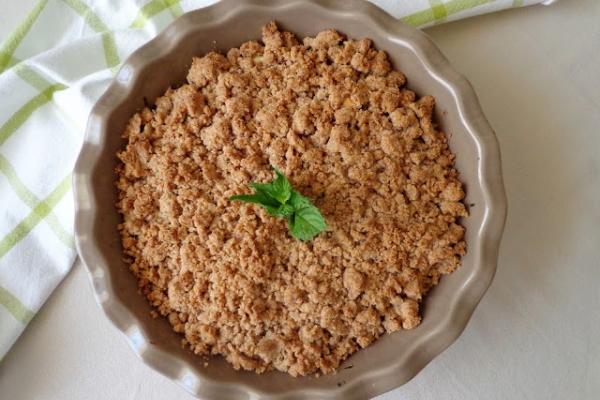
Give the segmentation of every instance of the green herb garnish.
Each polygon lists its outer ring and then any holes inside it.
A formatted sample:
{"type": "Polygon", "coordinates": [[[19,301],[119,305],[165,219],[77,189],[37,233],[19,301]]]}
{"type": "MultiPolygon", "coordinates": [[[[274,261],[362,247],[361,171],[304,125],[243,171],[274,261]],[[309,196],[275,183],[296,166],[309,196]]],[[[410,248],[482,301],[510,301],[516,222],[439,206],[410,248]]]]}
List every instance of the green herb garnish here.
{"type": "Polygon", "coordinates": [[[316,235],[326,229],[326,223],[323,217],[317,208],[311,203],[311,199],[304,197],[298,191],[293,190],[286,176],[277,170],[275,170],[276,178],[266,184],[256,183],[254,182],[249,184],[257,193],[251,194],[238,195],[230,197],[228,201],[242,201],[246,203],[253,203],[262,206],[271,215],[280,218],[289,218],[289,224],[292,235],[297,238],[306,241],[311,239],[316,235]]]}

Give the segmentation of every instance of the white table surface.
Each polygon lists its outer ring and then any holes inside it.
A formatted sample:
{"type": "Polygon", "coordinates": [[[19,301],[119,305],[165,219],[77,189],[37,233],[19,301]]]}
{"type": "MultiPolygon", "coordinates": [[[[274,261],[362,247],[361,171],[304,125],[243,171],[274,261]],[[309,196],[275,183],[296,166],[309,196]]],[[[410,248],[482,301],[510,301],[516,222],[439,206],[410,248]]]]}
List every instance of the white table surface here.
{"type": "MultiPolygon", "coordinates": [[[[564,0],[554,5],[511,10],[442,25],[426,30],[453,64],[471,81],[500,142],[509,209],[496,278],[461,337],[407,385],[376,398],[380,400],[405,399],[483,400],[490,399],[600,399],[600,125],[600,2],[596,0],[564,0]]],[[[96,305],[85,270],[78,261],[0,364],[0,399],[121,400],[194,399],[191,395],[138,360],[96,305]]],[[[6,36],[33,4],[34,0],[0,1],[0,40],[6,36]]]]}

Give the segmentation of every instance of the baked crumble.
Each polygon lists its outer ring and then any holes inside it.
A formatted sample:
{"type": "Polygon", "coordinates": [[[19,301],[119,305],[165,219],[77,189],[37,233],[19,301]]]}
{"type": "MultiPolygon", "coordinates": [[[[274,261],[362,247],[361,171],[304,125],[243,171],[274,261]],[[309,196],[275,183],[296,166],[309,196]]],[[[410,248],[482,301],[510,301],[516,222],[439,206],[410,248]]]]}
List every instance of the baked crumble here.
{"type": "Polygon", "coordinates": [[[185,337],[184,342],[198,355],[221,354],[236,367],[259,372],[278,369],[294,376],[334,372],[343,360],[387,332],[415,328],[420,322],[419,303],[442,276],[457,269],[466,250],[463,228],[456,220],[468,214],[461,201],[465,194],[453,167],[454,155],[449,151],[446,137],[431,120],[435,101],[431,96],[419,97],[406,88],[403,74],[392,69],[386,53],[375,49],[369,39],[354,41],[331,29],[300,43],[292,33],[279,31],[274,22],[262,28],[263,43],[249,41],[223,55],[213,52],[193,60],[186,83],[157,99],[155,108],[145,108],[132,117],[123,135],[129,143],[118,155],[122,163],[117,167],[120,211],[124,222],[119,226],[127,262],[139,281],[140,293],[185,337]],[[273,176],[273,167],[283,172],[302,195],[312,198],[327,222],[327,229],[307,243],[291,237],[285,221],[272,217],[258,205],[227,201],[230,196],[246,193],[248,182],[268,182],[273,176]]]}

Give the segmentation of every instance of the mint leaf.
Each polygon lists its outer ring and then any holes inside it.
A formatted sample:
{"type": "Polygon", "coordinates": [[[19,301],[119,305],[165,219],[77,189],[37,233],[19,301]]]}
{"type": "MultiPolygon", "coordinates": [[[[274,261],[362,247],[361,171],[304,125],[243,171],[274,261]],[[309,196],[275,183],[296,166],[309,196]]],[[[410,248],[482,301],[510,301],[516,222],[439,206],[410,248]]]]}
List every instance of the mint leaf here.
{"type": "Polygon", "coordinates": [[[282,173],[275,169],[276,177],[277,178],[266,184],[256,183],[250,183],[250,186],[258,192],[264,193],[272,198],[277,200],[281,204],[285,204],[291,195],[292,189],[290,184],[286,177],[282,173]]]}
{"type": "Polygon", "coordinates": [[[304,208],[296,209],[295,213],[290,217],[289,224],[292,235],[302,240],[306,241],[312,239],[312,237],[326,229],[326,223],[322,215],[314,205],[310,204],[304,208]]]}
{"type": "Polygon", "coordinates": [[[303,196],[298,192],[294,190],[293,189],[290,197],[289,202],[295,209],[300,209],[304,207],[312,205],[311,204],[311,199],[308,198],[303,196]]]}
{"type": "Polygon", "coordinates": [[[295,210],[293,206],[289,204],[284,204],[279,207],[279,208],[276,213],[277,214],[270,214],[272,215],[281,218],[285,218],[291,215],[295,212],[295,210]]]}
{"type": "Polygon", "coordinates": [[[275,169],[275,171],[277,178],[272,182],[273,192],[274,192],[274,196],[280,203],[284,204],[290,199],[292,191],[291,185],[286,177],[282,173],[275,169]]]}
{"type": "Polygon", "coordinates": [[[272,216],[280,218],[285,218],[294,213],[294,209],[291,205],[287,204],[280,204],[279,206],[275,207],[267,205],[262,204],[258,204],[260,205],[272,216]]]}
{"type": "Polygon", "coordinates": [[[236,195],[229,198],[230,201],[240,201],[257,204],[263,207],[272,216],[283,218],[289,217],[290,230],[292,235],[302,240],[309,240],[320,232],[326,229],[326,224],[323,217],[315,206],[311,204],[311,199],[304,197],[297,191],[293,190],[287,178],[279,171],[275,169],[276,178],[266,184],[252,182],[248,185],[257,192],[254,194],[236,195]]]}
{"type": "Polygon", "coordinates": [[[267,206],[272,207],[276,209],[282,205],[277,200],[268,195],[263,192],[256,191],[258,193],[247,195],[238,195],[230,197],[228,201],[242,201],[246,203],[254,203],[263,206],[267,206]]]}

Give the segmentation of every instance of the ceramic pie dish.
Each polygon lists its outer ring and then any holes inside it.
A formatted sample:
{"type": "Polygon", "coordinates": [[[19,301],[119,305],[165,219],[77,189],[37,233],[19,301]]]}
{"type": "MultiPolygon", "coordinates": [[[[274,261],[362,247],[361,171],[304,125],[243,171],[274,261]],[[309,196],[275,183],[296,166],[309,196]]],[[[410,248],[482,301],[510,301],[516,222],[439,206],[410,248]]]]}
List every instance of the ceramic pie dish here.
{"type": "Polygon", "coordinates": [[[92,110],[83,146],[74,171],[74,186],[76,213],[75,229],[78,252],[88,270],[97,301],[113,324],[120,330],[133,350],[145,363],[173,380],[198,397],[205,399],[367,399],[402,385],[458,338],[495,275],[499,245],[507,210],[501,171],[499,147],[494,133],[483,115],[474,91],[466,79],[454,70],[432,42],[420,31],[400,22],[372,4],[358,0],[280,0],[270,1],[248,0],[225,0],[210,7],[184,14],[154,39],[131,55],[121,68],[112,84],[92,110]],[[175,333],[166,319],[149,319],[151,308],[146,299],[135,292],[139,283],[123,261],[123,251],[117,226],[121,219],[114,205],[117,200],[115,168],[118,162],[115,154],[123,145],[122,133],[130,117],[169,88],[183,84],[193,56],[201,56],[213,50],[224,52],[249,40],[259,40],[262,26],[273,20],[300,38],[314,35],[323,30],[335,29],[354,39],[371,38],[376,48],[387,51],[394,66],[407,76],[407,86],[419,96],[430,94],[436,98],[435,120],[449,136],[450,150],[457,155],[455,166],[466,189],[465,202],[471,215],[459,221],[466,229],[467,253],[459,270],[441,279],[440,284],[429,292],[422,305],[422,322],[417,328],[384,335],[373,344],[353,355],[341,365],[337,374],[296,378],[280,372],[270,372],[258,375],[253,372],[237,371],[220,356],[200,357],[181,347],[181,336],[175,333]]]}

